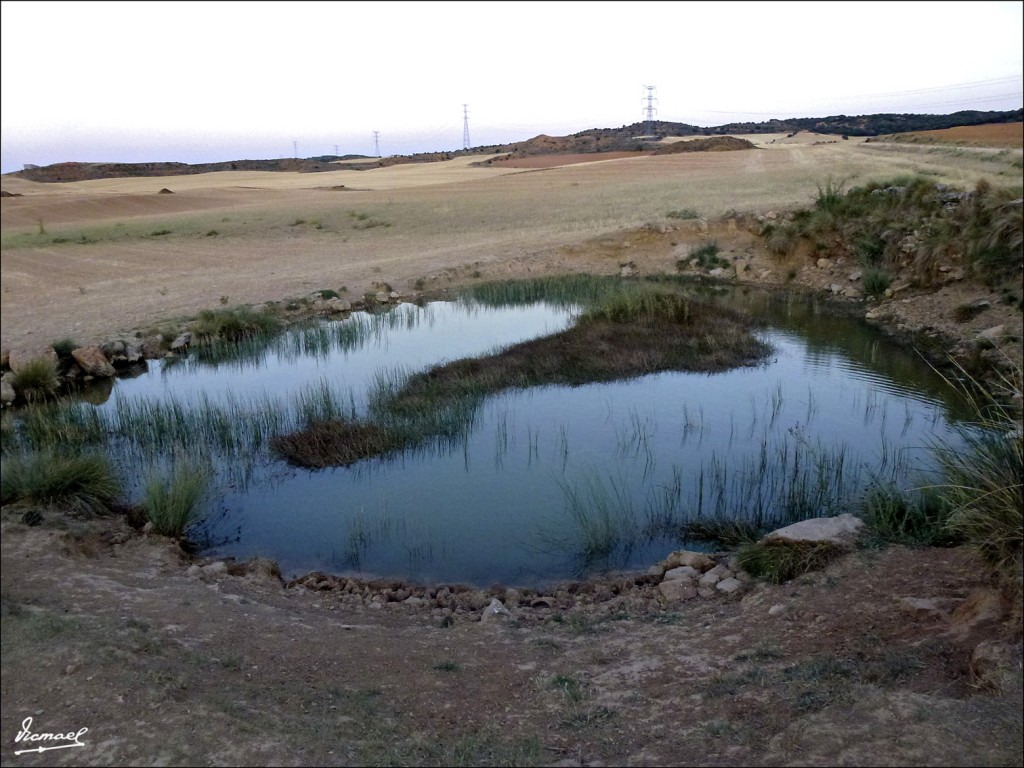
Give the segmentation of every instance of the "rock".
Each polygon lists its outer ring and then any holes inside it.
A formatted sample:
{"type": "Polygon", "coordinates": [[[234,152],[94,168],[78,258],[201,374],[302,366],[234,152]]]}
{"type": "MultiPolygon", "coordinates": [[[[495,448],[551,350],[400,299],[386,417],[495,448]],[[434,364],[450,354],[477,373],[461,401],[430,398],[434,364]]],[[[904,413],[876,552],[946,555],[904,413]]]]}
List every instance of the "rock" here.
{"type": "Polygon", "coordinates": [[[801,521],[782,528],[768,534],[761,540],[784,539],[792,541],[813,542],[828,542],[842,546],[850,546],[855,542],[864,526],[864,522],[851,514],[847,513],[833,517],[818,518],[801,521]]]}
{"type": "Polygon", "coordinates": [[[713,598],[716,593],[713,586],[702,585],[704,586],[698,586],[697,591],[700,598],[706,599],[713,598]]]}
{"type": "Polygon", "coordinates": [[[834,295],[838,295],[841,294],[845,287],[837,283],[831,283],[828,290],[834,295]]]}
{"type": "Polygon", "coordinates": [[[29,363],[35,360],[42,358],[49,360],[56,367],[58,360],[58,355],[52,346],[39,346],[28,348],[17,348],[10,350],[9,355],[8,364],[12,371],[16,373],[20,371],[29,363]]]}
{"type": "Polygon", "coordinates": [[[668,601],[684,601],[696,598],[698,594],[697,589],[692,580],[688,579],[672,579],[661,582],[658,586],[659,591],[668,601]]]}
{"type": "Polygon", "coordinates": [[[899,604],[900,609],[921,618],[944,618],[949,615],[949,610],[944,607],[938,599],[932,598],[925,598],[905,597],[900,599],[899,604]]]}
{"type": "Polygon", "coordinates": [[[513,588],[507,588],[504,594],[504,603],[508,606],[518,606],[521,598],[521,595],[519,591],[513,588]]]}
{"type": "Polygon", "coordinates": [[[201,570],[204,575],[220,575],[226,573],[228,569],[227,564],[223,561],[216,561],[216,562],[203,566],[201,570]]]}
{"type": "Polygon", "coordinates": [[[647,569],[647,574],[653,576],[657,577],[661,577],[666,574],[666,570],[664,566],[660,564],[656,564],[651,566],[647,569]]]}
{"type": "Polygon", "coordinates": [[[1022,650],[1021,644],[1011,645],[993,640],[986,640],[978,644],[973,650],[970,661],[970,669],[973,677],[981,687],[996,691],[1011,688],[1020,677],[1022,650]]]}
{"type": "Polygon", "coordinates": [[[734,266],[736,273],[738,276],[750,271],[750,262],[744,259],[740,259],[735,262],[734,266]]]}
{"type": "Polygon", "coordinates": [[[664,580],[683,579],[694,579],[699,578],[701,574],[700,571],[690,566],[680,566],[664,572],[664,580]]]}
{"type": "Polygon", "coordinates": [[[714,587],[719,591],[727,594],[731,594],[742,588],[742,582],[733,577],[727,577],[718,582],[714,587]]]}
{"type": "Polygon", "coordinates": [[[483,609],[480,620],[485,623],[499,619],[506,619],[510,618],[510,614],[501,601],[496,598],[492,598],[489,605],[483,609]]]}
{"type": "Polygon", "coordinates": [[[374,296],[376,302],[383,304],[387,304],[390,303],[389,294],[386,292],[377,292],[374,296]]]}
{"type": "Polygon", "coordinates": [[[85,374],[98,377],[113,377],[116,372],[113,366],[99,347],[95,346],[89,346],[73,350],[71,355],[85,374]]]}
{"type": "Polygon", "coordinates": [[[7,405],[13,402],[16,397],[16,393],[12,383],[14,378],[14,374],[9,372],[0,377],[0,403],[7,405]]]}
{"type": "Polygon", "coordinates": [[[191,333],[186,332],[181,334],[171,342],[169,346],[170,350],[175,351],[186,348],[186,347],[191,344],[192,338],[191,333]]]}
{"type": "Polygon", "coordinates": [[[397,291],[391,291],[388,295],[390,302],[397,302],[401,300],[402,294],[397,291]]]}
{"type": "Polygon", "coordinates": [[[338,297],[334,297],[325,302],[325,308],[332,313],[339,313],[351,311],[352,307],[350,302],[344,299],[338,297]]]}
{"type": "Polygon", "coordinates": [[[715,562],[704,553],[684,550],[680,550],[671,553],[664,562],[668,567],[673,568],[683,566],[689,566],[701,572],[711,569],[715,566],[715,562]]]}
{"type": "Polygon", "coordinates": [[[783,604],[774,604],[769,608],[768,613],[769,616],[775,616],[784,614],[788,612],[788,608],[783,604]]]}
{"type": "Polygon", "coordinates": [[[842,291],[842,295],[848,298],[854,299],[858,299],[862,297],[862,293],[858,290],[852,287],[847,287],[842,291]]]}
{"type": "Polygon", "coordinates": [[[629,262],[620,264],[619,275],[621,277],[631,277],[638,274],[638,268],[634,262],[629,262]]]}
{"type": "Polygon", "coordinates": [[[1001,324],[1000,325],[994,326],[982,331],[977,334],[976,340],[997,343],[1005,334],[1005,326],[1001,324]]]}
{"type": "Polygon", "coordinates": [[[719,278],[725,274],[725,270],[721,267],[717,267],[713,269],[708,272],[710,277],[719,278]]]}
{"type": "Polygon", "coordinates": [[[856,270],[849,275],[849,279],[851,282],[855,282],[861,279],[862,275],[862,270],[856,270]]]}
{"type": "Polygon", "coordinates": [[[237,575],[242,575],[251,580],[264,580],[276,584],[282,584],[282,578],[280,568],[277,562],[272,559],[256,556],[237,567],[237,575]]]}
{"type": "Polygon", "coordinates": [[[831,267],[832,263],[829,259],[825,258],[819,258],[816,263],[816,266],[820,269],[826,269],[831,267]]]}
{"type": "Polygon", "coordinates": [[[709,587],[715,586],[721,579],[720,576],[712,571],[709,571],[701,576],[698,582],[700,586],[709,587]]]}

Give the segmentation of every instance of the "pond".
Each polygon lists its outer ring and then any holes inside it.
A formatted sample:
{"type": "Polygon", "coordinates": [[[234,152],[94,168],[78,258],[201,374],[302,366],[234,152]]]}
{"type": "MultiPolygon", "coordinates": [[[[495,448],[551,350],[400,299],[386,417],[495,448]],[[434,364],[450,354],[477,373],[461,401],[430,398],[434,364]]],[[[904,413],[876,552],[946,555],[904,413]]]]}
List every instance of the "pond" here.
{"type": "Polygon", "coordinates": [[[412,305],[293,330],[252,349],[195,350],[180,362],[151,361],[142,376],[117,381],[111,398],[97,407],[106,419],[152,425],[169,413],[200,413],[194,441],[147,452],[124,442],[120,459],[127,475],[141,479],[159,452],[199,452],[219,468],[206,517],[192,532],[209,556],[264,556],[277,560],[286,579],[312,570],[424,582],[537,586],[606,569],[643,569],[681,546],[699,549],[709,546],[681,535],[685,521],[740,518],[764,525],[855,510],[856,499],[871,482],[919,485],[932,467],[931,448],[937,440],[957,441],[954,425],[963,416],[944,382],[916,357],[860,321],[831,315],[813,299],[737,290],[702,291],[705,299],[744,308],[764,321],[757,333],[773,350],[765,362],[714,374],[668,372],[608,383],[507,390],[477,405],[458,434],[346,466],[312,470],[289,465],[265,450],[268,436],[314,413],[364,414],[380,383],[447,361],[484,355],[504,346],[561,331],[571,325],[579,309],[571,304],[539,302],[495,306],[473,299],[412,305]],[[215,425],[222,420],[247,436],[224,439],[215,425]]]}

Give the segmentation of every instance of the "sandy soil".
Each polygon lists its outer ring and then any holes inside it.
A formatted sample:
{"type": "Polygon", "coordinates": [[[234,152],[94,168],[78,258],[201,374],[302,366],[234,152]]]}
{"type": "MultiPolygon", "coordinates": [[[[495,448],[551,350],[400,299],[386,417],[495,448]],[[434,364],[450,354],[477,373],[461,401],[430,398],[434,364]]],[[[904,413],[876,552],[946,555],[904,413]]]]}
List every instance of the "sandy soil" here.
{"type": "MultiPolygon", "coordinates": [[[[534,605],[495,590],[513,609],[509,619],[481,623],[479,606],[447,614],[439,607],[394,601],[375,609],[369,593],[286,585],[262,571],[195,569],[173,542],[141,535],[118,517],[82,521],[47,512],[42,525],[28,528],[10,505],[3,511],[0,761],[4,765],[536,764],[555,765],[1022,765],[1020,669],[995,692],[970,661],[982,641],[1007,641],[1018,667],[1020,626],[1002,626],[982,569],[964,549],[864,549],[791,583],[683,603],[668,603],[644,580],[596,585],[534,605]],[[87,730],[79,748],[15,755],[26,717],[35,733],[87,730]]],[[[668,211],[690,207],[713,219],[730,212],[767,213],[808,202],[823,174],[890,177],[909,168],[931,168],[950,182],[1000,170],[990,161],[884,152],[847,142],[835,145],[765,144],[762,151],[622,159],[537,170],[403,167],[336,174],[108,181],[46,187],[4,179],[2,210],[2,347],[47,342],[66,335],[95,341],[190,315],[228,295],[231,303],[258,302],[344,286],[352,296],[385,282],[408,294],[482,279],[580,270],[614,274],[629,261],[643,274],[674,272],[676,259],[709,238],[781,282],[783,273],[733,215],[708,225],[665,218],[668,211]],[[39,218],[49,238],[86,232],[94,243],[37,243],[39,218]],[[357,230],[361,220],[389,223],[357,230]]],[[[894,299],[891,311],[944,318],[962,297],[894,299]]],[[[819,289],[837,276],[803,264],[796,281],[819,289]]]]}

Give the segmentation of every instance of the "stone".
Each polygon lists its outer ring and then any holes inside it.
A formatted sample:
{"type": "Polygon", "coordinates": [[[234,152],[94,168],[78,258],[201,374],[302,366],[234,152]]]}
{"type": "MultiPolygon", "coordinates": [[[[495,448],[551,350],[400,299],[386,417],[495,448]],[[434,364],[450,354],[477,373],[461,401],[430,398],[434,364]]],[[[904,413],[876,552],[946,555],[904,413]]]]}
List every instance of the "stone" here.
{"type": "Polygon", "coordinates": [[[833,294],[837,295],[841,294],[845,287],[840,284],[836,283],[831,283],[828,290],[833,294]]]}
{"type": "Polygon", "coordinates": [[[673,568],[664,572],[664,580],[683,579],[695,579],[700,577],[700,571],[690,566],[682,566],[673,568]]]}
{"type": "Polygon", "coordinates": [[[792,541],[813,542],[828,542],[842,546],[850,546],[855,542],[864,526],[864,522],[850,513],[845,513],[837,516],[804,520],[776,530],[766,535],[762,540],[783,539],[792,541]]]}
{"type": "Polygon", "coordinates": [[[708,272],[710,277],[718,278],[722,277],[725,273],[724,269],[720,267],[716,267],[708,272]]]}
{"type": "Polygon", "coordinates": [[[733,577],[728,577],[718,582],[714,587],[719,591],[727,594],[731,594],[742,588],[742,582],[733,577]]]}
{"type": "Polygon", "coordinates": [[[338,297],[334,297],[325,302],[325,306],[327,310],[333,313],[351,312],[352,307],[350,302],[344,299],[338,297]]]}
{"type": "Polygon", "coordinates": [[[619,277],[632,277],[639,273],[635,263],[629,261],[628,263],[620,264],[619,273],[619,277]]]}
{"type": "Polygon", "coordinates": [[[73,350],[71,355],[85,374],[97,377],[113,377],[116,372],[113,366],[99,347],[95,346],[89,346],[73,350]]]}
{"type": "Polygon", "coordinates": [[[384,304],[390,303],[389,294],[386,292],[377,292],[374,296],[375,300],[379,303],[384,304]]]}
{"type": "Polygon", "coordinates": [[[1002,325],[993,326],[978,333],[976,339],[981,341],[996,342],[1000,340],[1005,334],[1005,326],[1001,324],[1002,325]]]}
{"type": "Polygon", "coordinates": [[[202,571],[204,575],[218,575],[226,573],[228,569],[227,564],[223,561],[217,561],[202,567],[202,571]]]}
{"type": "Polygon", "coordinates": [[[921,618],[944,618],[948,616],[950,612],[949,608],[944,601],[934,598],[927,598],[905,597],[900,599],[899,604],[900,609],[906,612],[921,618]]]}
{"type": "Polygon", "coordinates": [[[496,598],[492,598],[489,604],[482,611],[480,620],[485,623],[501,619],[506,619],[510,618],[510,614],[501,601],[496,598]]]}
{"type": "Polygon", "coordinates": [[[849,279],[851,282],[855,282],[861,279],[862,275],[862,270],[856,270],[849,275],[849,279]]]}
{"type": "Polygon", "coordinates": [[[701,572],[711,569],[715,566],[715,562],[704,553],[684,550],[680,550],[671,553],[665,560],[665,564],[671,568],[683,566],[690,566],[701,572]]]}
{"type": "Polygon", "coordinates": [[[714,574],[721,579],[730,577],[734,575],[729,566],[722,564],[717,564],[707,572],[714,574]]]}
{"type": "Polygon", "coordinates": [[[4,374],[0,379],[0,403],[7,405],[13,402],[17,396],[12,382],[14,378],[14,374],[9,372],[4,374]]]}
{"type": "Polygon", "coordinates": [[[842,291],[842,295],[848,298],[854,299],[858,299],[862,297],[862,293],[858,290],[852,287],[847,287],[842,291]]]}
{"type": "Polygon", "coordinates": [[[820,269],[826,269],[832,266],[832,262],[826,258],[819,258],[816,263],[816,266],[820,269]]]}
{"type": "Polygon", "coordinates": [[[52,346],[41,346],[43,347],[21,348],[17,348],[10,350],[9,355],[8,364],[12,371],[16,373],[20,371],[29,363],[40,358],[48,359],[56,367],[58,360],[58,355],[52,346]]]}
{"type": "Polygon", "coordinates": [[[657,577],[661,577],[666,574],[666,570],[664,566],[660,564],[656,564],[651,566],[647,569],[647,574],[653,576],[657,577]]]}
{"type": "Polygon", "coordinates": [[[774,604],[769,608],[768,613],[769,616],[776,616],[784,614],[788,612],[788,608],[783,604],[774,604]]]}
{"type": "Polygon", "coordinates": [[[169,346],[170,350],[175,351],[185,348],[191,344],[192,338],[191,333],[186,332],[181,334],[172,341],[169,346]]]}
{"type": "Polygon", "coordinates": [[[658,588],[659,592],[669,601],[684,601],[696,598],[698,594],[697,589],[692,580],[688,579],[672,579],[659,583],[658,588]]]}
{"type": "Polygon", "coordinates": [[[972,652],[969,664],[973,678],[980,687],[999,692],[1005,689],[1012,689],[1016,680],[1020,677],[1022,651],[1020,643],[1012,645],[994,640],[986,640],[978,644],[972,652]]]}
{"type": "Polygon", "coordinates": [[[700,586],[713,587],[718,581],[722,580],[720,576],[712,571],[709,571],[701,576],[698,582],[700,586]]]}

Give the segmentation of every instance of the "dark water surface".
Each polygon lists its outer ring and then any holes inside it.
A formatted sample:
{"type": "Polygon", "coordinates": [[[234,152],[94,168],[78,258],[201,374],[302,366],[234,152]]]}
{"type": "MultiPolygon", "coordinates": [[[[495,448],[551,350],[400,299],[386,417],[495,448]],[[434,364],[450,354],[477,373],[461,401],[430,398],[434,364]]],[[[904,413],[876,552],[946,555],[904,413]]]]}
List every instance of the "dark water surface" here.
{"type": "MultiPolygon", "coordinates": [[[[307,471],[260,454],[251,456],[253,470],[241,479],[223,462],[206,520],[196,531],[211,555],[276,558],[287,577],[315,570],[426,581],[533,585],[604,568],[644,568],[681,544],[677,523],[696,515],[762,518],[797,513],[812,498],[816,514],[844,512],[875,475],[913,486],[931,463],[929,447],[937,439],[954,439],[950,425],[959,417],[945,384],[924,363],[861,322],[829,315],[809,299],[730,291],[713,299],[748,308],[768,324],[761,334],[775,349],[766,364],[717,374],[664,373],[616,383],[510,391],[485,400],[464,440],[435,444],[344,468],[307,471]]],[[[286,400],[315,385],[343,393],[354,413],[364,415],[369,391],[378,378],[396,370],[412,371],[565,329],[572,321],[572,311],[545,304],[499,309],[462,301],[400,306],[383,316],[358,315],[322,328],[360,327],[340,342],[306,331],[293,331],[268,348],[214,362],[195,356],[169,367],[154,361],[140,377],[116,382],[114,396],[100,408],[111,412],[131,401],[174,400],[188,405],[204,394],[209,401],[286,400]]]]}

